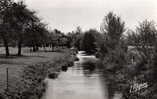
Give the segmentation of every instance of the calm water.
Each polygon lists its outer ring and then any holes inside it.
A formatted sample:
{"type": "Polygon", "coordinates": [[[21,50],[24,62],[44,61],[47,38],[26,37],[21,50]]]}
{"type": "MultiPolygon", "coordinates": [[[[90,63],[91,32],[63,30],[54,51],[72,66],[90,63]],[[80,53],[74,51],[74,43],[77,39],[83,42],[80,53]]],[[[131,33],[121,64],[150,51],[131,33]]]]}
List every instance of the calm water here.
{"type": "MultiPolygon", "coordinates": [[[[81,52],[77,55],[80,60],[77,63],[76,61],[73,67],[69,67],[67,71],[65,72],[61,72],[58,77],[58,78],[54,80],[50,79],[46,79],[47,83],[47,89],[43,99],[106,99],[107,91],[104,90],[106,86],[105,87],[104,81],[102,84],[102,77],[100,77],[100,73],[93,63],[97,60],[94,56],[87,56],[81,52]]],[[[117,99],[116,97],[115,99],[117,99]]]]}

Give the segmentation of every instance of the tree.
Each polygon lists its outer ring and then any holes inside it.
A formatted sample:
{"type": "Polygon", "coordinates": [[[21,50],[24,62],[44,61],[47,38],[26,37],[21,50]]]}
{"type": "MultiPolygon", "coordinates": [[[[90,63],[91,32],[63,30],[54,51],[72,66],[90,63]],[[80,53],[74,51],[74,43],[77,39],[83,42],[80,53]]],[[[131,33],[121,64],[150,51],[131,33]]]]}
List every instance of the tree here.
{"type": "Polygon", "coordinates": [[[73,37],[73,46],[77,48],[79,51],[80,49],[80,42],[83,35],[82,34],[82,30],[80,26],[77,27],[75,32],[73,32],[74,36],[73,37]]]}
{"type": "Polygon", "coordinates": [[[154,23],[155,22],[146,20],[142,22],[141,22],[137,28],[136,27],[136,32],[131,32],[133,33],[129,35],[128,38],[129,41],[132,42],[133,46],[137,49],[139,53],[142,58],[143,63],[144,62],[147,62],[152,60],[152,55],[153,57],[152,52],[153,54],[155,44],[157,31],[155,27],[154,23]]]}
{"type": "Polygon", "coordinates": [[[91,29],[88,31],[86,31],[82,38],[80,48],[81,46],[81,50],[87,51],[85,52],[89,54],[95,53],[96,49],[96,36],[95,38],[97,31],[95,30],[91,29]]]}
{"type": "Polygon", "coordinates": [[[33,50],[34,52],[38,50],[38,46],[39,47],[43,45],[45,45],[46,41],[46,40],[48,37],[48,33],[49,33],[46,28],[44,24],[40,23],[36,23],[32,24],[32,26],[26,29],[26,31],[24,35],[25,37],[24,42],[26,46],[34,47],[33,48],[33,50]]]}
{"type": "Polygon", "coordinates": [[[67,38],[67,47],[70,48],[72,47],[73,39],[73,33],[70,32],[66,34],[67,38]]]}
{"type": "Polygon", "coordinates": [[[117,75],[123,68],[126,64],[127,63],[126,58],[126,50],[124,46],[121,46],[124,44],[123,41],[122,35],[125,30],[125,24],[121,19],[120,17],[115,14],[111,12],[109,12],[105,17],[101,26],[101,30],[104,35],[103,40],[104,40],[103,43],[100,44],[100,54],[105,55],[100,57],[102,61],[102,63],[104,70],[103,75],[104,73],[105,78],[109,83],[107,84],[108,88],[108,98],[111,99],[113,98],[114,93],[120,89],[118,86],[120,81],[117,75]]]}
{"type": "Polygon", "coordinates": [[[24,37],[24,35],[26,31],[26,29],[30,27],[33,24],[31,23],[38,22],[39,19],[35,16],[35,12],[33,11],[31,11],[25,7],[27,6],[22,2],[17,2],[19,3],[13,3],[13,5],[10,9],[10,14],[11,12],[10,16],[11,15],[9,20],[12,28],[14,29],[14,35],[17,41],[18,50],[18,54],[20,57],[21,53],[21,50],[24,37]]]}
{"type": "Polygon", "coordinates": [[[130,96],[136,95],[138,94],[138,98],[142,99],[143,97],[146,98],[144,97],[151,99],[156,99],[157,97],[156,92],[157,88],[154,86],[157,86],[157,81],[156,77],[157,73],[157,66],[156,68],[157,62],[157,45],[157,40],[156,35],[157,37],[157,31],[155,25],[156,24],[152,21],[145,20],[138,24],[140,25],[136,27],[136,31],[132,31],[132,32],[133,33],[129,34],[128,39],[129,45],[131,41],[131,44],[138,53],[138,54],[140,57],[140,58],[134,67],[136,67],[133,73],[135,74],[136,79],[138,79],[138,81],[147,82],[147,83],[149,87],[144,90],[146,91],[139,91],[139,93],[131,94],[130,96]],[[142,98],[140,98],[141,96],[142,98]]]}
{"type": "Polygon", "coordinates": [[[111,44],[112,42],[112,46],[116,46],[114,45],[118,44],[119,41],[122,35],[122,34],[125,30],[125,24],[122,20],[121,22],[121,18],[113,13],[114,12],[109,12],[105,18],[104,19],[103,25],[101,29],[103,33],[105,33],[107,37],[110,41],[111,44]]]}
{"type": "Polygon", "coordinates": [[[136,48],[141,52],[142,52],[143,56],[143,58],[145,61],[149,59],[151,59],[152,49],[154,49],[154,45],[155,43],[154,41],[156,40],[156,36],[157,32],[155,26],[153,22],[145,20],[146,21],[142,21],[144,22],[140,23],[139,27],[137,27],[136,31],[137,37],[136,35],[137,39],[136,40],[140,41],[136,44],[136,48]]]}
{"type": "Polygon", "coordinates": [[[105,17],[102,24],[100,28],[102,33],[104,34],[103,41],[105,43],[100,44],[100,51],[102,54],[107,53],[110,51],[115,49],[117,45],[118,46],[119,46],[123,32],[125,31],[125,24],[121,19],[121,18],[112,12],[109,12],[105,17]]]}
{"type": "Polygon", "coordinates": [[[136,34],[133,30],[128,30],[126,34],[127,34],[127,42],[128,46],[135,46],[137,43],[137,39],[136,41],[137,36],[136,38],[137,35],[136,34]]]}
{"type": "Polygon", "coordinates": [[[60,30],[54,29],[52,39],[53,37],[53,42],[55,42],[55,46],[59,46],[57,47],[62,46],[62,40],[61,40],[64,35],[60,30]]]}
{"type": "Polygon", "coordinates": [[[9,38],[11,35],[11,30],[12,32],[11,27],[8,20],[10,17],[9,9],[12,5],[13,4],[12,0],[1,0],[0,3],[0,21],[1,19],[0,26],[0,37],[2,38],[5,48],[6,56],[9,56],[9,44],[10,38],[9,38]]]}

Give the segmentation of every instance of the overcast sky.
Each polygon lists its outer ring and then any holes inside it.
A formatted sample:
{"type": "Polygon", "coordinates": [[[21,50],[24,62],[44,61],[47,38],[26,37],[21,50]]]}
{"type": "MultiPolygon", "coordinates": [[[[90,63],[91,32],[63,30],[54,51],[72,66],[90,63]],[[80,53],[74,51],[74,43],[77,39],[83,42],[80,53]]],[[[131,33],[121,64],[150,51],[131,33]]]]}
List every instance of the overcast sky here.
{"type": "Polygon", "coordinates": [[[90,28],[95,28],[99,30],[100,25],[104,16],[110,11],[112,11],[118,15],[122,17],[122,19],[126,22],[126,26],[132,29],[139,24],[137,23],[146,19],[153,20],[157,23],[157,0],[25,0],[25,2],[28,6],[29,8],[34,10],[38,12],[38,15],[42,18],[44,22],[48,23],[50,28],[52,29],[56,28],[64,32],[69,32],[76,29],[77,26],[79,26],[84,30],[86,30],[90,28]]]}

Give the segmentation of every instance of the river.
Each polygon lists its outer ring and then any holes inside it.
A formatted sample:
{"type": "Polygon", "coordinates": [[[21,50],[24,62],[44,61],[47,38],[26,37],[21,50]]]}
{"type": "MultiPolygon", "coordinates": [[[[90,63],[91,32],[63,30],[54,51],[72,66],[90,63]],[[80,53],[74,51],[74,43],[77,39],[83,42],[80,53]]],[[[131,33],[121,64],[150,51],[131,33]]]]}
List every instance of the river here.
{"type": "MultiPolygon", "coordinates": [[[[69,67],[67,71],[62,71],[57,78],[58,79],[46,79],[47,83],[47,87],[46,92],[42,98],[43,99],[107,99],[107,92],[105,87],[106,87],[103,81],[104,81],[102,77],[100,76],[101,74],[101,72],[97,69],[93,63],[95,63],[97,59],[92,55],[85,55],[81,50],[77,55],[77,56],[79,59],[79,61],[76,61],[72,67],[69,67]]],[[[115,99],[117,99],[116,97],[115,99]]]]}

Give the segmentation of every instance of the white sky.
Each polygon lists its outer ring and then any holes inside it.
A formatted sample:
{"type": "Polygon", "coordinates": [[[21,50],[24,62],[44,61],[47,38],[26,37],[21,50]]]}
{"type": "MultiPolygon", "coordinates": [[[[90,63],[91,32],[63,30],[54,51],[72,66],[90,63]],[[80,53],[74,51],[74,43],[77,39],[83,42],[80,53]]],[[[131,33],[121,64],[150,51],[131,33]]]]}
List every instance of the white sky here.
{"type": "Polygon", "coordinates": [[[38,15],[42,18],[44,22],[48,23],[50,28],[52,29],[56,28],[64,32],[69,32],[76,29],[77,26],[79,26],[84,30],[86,30],[90,28],[94,28],[99,29],[99,28],[104,16],[110,11],[112,11],[118,15],[122,17],[122,19],[126,22],[126,26],[132,29],[139,24],[137,23],[146,19],[153,20],[157,23],[157,0],[25,0],[25,2],[28,6],[29,8],[34,10],[38,12],[38,15]]]}

